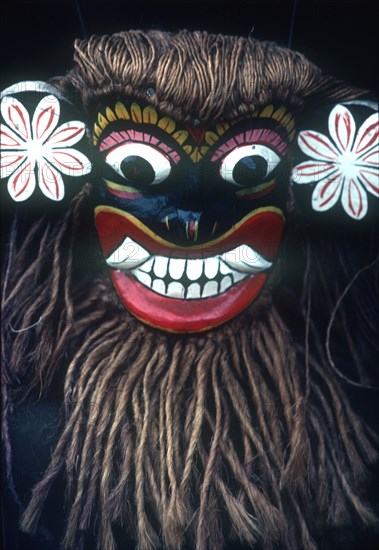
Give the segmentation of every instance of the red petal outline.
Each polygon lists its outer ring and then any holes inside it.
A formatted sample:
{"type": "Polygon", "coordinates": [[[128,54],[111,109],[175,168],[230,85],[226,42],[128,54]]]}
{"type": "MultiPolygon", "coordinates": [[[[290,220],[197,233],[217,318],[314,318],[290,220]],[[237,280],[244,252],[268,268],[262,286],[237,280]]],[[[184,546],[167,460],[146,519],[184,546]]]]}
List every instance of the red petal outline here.
{"type": "MultiPolygon", "coordinates": [[[[331,178],[326,181],[324,185],[320,194],[322,200],[326,192],[329,187],[337,178],[341,178],[341,173],[339,172],[331,178]]],[[[331,201],[337,192],[340,188],[341,184],[341,181],[336,187],[334,192],[323,202],[318,206],[322,207],[329,203],[331,201]]]]}
{"type": "Polygon", "coordinates": [[[355,180],[352,177],[347,184],[348,186],[348,205],[351,212],[353,213],[354,217],[358,217],[361,213],[363,208],[363,204],[361,191],[355,180]],[[354,187],[359,197],[359,205],[357,214],[356,212],[355,212],[353,203],[351,195],[352,195],[352,188],[354,187]]]}
{"type": "Polygon", "coordinates": [[[299,139],[312,151],[317,155],[325,159],[335,161],[337,156],[337,152],[325,141],[318,135],[310,131],[304,131],[300,132],[299,139]],[[306,138],[308,137],[322,144],[333,153],[334,156],[330,157],[326,155],[321,153],[316,149],[310,145],[306,138]]]}
{"type": "Polygon", "coordinates": [[[51,106],[50,106],[45,109],[41,111],[37,118],[36,123],[36,135],[37,139],[41,139],[42,138],[44,133],[48,131],[49,127],[50,128],[55,116],[55,109],[51,106]],[[48,117],[47,123],[42,119],[46,118],[46,113],[48,117]],[[41,123],[45,123],[43,128],[41,123]]]}
{"type": "Polygon", "coordinates": [[[19,160],[23,158],[27,158],[25,154],[20,154],[17,152],[11,152],[3,154],[0,158],[0,166],[2,169],[18,163],[19,160]],[[12,159],[14,160],[8,160],[7,162],[7,157],[17,157],[12,159]]]}
{"type": "Polygon", "coordinates": [[[85,130],[84,123],[73,121],[74,122],[65,123],[55,130],[46,143],[50,146],[58,147],[71,145],[78,142],[84,134],[85,130]]]}
{"type": "Polygon", "coordinates": [[[30,139],[30,131],[29,126],[19,105],[10,105],[8,108],[8,116],[14,127],[26,140],[30,139]],[[23,124],[23,128],[21,128],[17,125],[20,118],[23,124]],[[14,110],[18,116],[17,115],[17,119],[14,115],[14,110]]]}
{"type": "Polygon", "coordinates": [[[374,172],[369,170],[365,170],[361,169],[359,172],[359,177],[363,180],[365,181],[361,182],[372,191],[375,195],[379,196],[379,175],[377,171],[374,172]],[[368,180],[365,174],[370,174],[376,176],[377,180],[377,186],[375,187],[372,183],[372,182],[368,180]]]}
{"type": "Polygon", "coordinates": [[[40,179],[39,184],[43,193],[50,198],[52,197],[56,200],[61,200],[64,195],[64,187],[62,181],[61,175],[51,166],[46,162],[44,162],[39,164],[39,177],[40,179]],[[62,188],[61,190],[60,183],[62,183],[62,188]],[[48,192],[46,193],[43,188],[48,192]]]}
{"type": "Polygon", "coordinates": [[[17,135],[11,130],[4,125],[1,125],[0,132],[0,143],[2,148],[16,147],[25,149],[26,145],[25,141],[20,141],[17,135]],[[4,137],[11,141],[8,142],[6,140],[4,144],[4,137]]]}
{"type": "Polygon", "coordinates": [[[24,166],[22,170],[17,174],[12,183],[15,198],[16,197],[18,197],[23,193],[30,183],[32,176],[34,176],[34,165],[31,161],[27,161],[24,166]],[[18,184],[20,177],[26,173],[27,174],[27,178],[24,186],[18,191],[16,191],[17,184],[18,184]]]}
{"type": "Polygon", "coordinates": [[[355,146],[355,150],[356,154],[357,154],[361,153],[364,149],[368,148],[377,142],[379,138],[379,121],[376,121],[376,122],[369,126],[361,137],[359,141],[355,146]],[[362,143],[367,136],[370,131],[374,132],[373,133],[373,136],[369,139],[368,143],[362,143]]]}
{"type": "Polygon", "coordinates": [[[51,153],[55,163],[59,166],[57,166],[58,170],[60,165],[64,169],[68,169],[74,172],[83,170],[85,165],[81,162],[79,158],[70,153],[63,151],[54,151],[54,149],[51,153]],[[68,159],[66,164],[63,160],[59,160],[59,156],[68,157],[73,160],[74,164],[71,164],[68,159]]]}
{"type": "Polygon", "coordinates": [[[334,123],[336,135],[338,141],[343,151],[346,151],[351,140],[352,135],[351,119],[350,121],[351,115],[347,109],[343,114],[337,112],[335,118],[334,123]],[[341,130],[342,125],[346,131],[346,143],[343,142],[343,136],[341,130]]]}
{"type": "Polygon", "coordinates": [[[370,150],[370,151],[366,153],[362,153],[365,155],[360,159],[358,159],[357,164],[359,163],[360,164],[367,163],[370,167],[374,167],[379,166],[379,145],[370,150]],[[374,157],[371,161],[370,157],[374,157]]]}

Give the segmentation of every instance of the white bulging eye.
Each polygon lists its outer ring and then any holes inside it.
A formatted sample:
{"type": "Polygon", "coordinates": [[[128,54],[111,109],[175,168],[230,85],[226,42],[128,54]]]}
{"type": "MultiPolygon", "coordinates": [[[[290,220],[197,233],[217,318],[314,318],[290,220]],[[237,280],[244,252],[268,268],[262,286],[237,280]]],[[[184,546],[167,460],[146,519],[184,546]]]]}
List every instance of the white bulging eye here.
{"type": "Polygon", "coordinates": [[[278,154],[268,147],[259,143],[254,145],[246,145],[238,147],[225,156],[220,167],[220,175],[226,181],[240,187],[249,187],[259,183],[263,180],[274,170],[281,160],[278,154]]]}
{"type": "Polygon", "coordinates": [[[146,144],[140,143],[124,143],[111,151],[106,155],[105,160],[115,171],[118,174],[129,182],[135,184],[137,183],[142,184],[155,185],[160,183],[168,177],[171,171],[171,164],[167,157],[156,149],[146,144]]]}

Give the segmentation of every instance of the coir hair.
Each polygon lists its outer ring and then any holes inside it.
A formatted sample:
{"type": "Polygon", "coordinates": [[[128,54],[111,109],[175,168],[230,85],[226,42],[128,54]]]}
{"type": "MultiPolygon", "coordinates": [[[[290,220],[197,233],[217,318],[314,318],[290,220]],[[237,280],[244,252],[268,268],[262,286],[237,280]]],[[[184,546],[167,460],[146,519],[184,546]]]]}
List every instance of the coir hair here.
{"type": "MultiPolygon", "coordinates": [[[[328,362],[311,316],[312,273],[319,273],[325,259],[312,253],[312,244],[302,240],[306,269],[302,299],[292,303],[291,317],[296,311],[304,323],[303,344],[295,341],[279,308],[270,299],[270,289],[238,320],[203,335],[169,335],[144,326],[118,306],[113,289],[100,268],[95,277],[79,267],[83,257],[79,236],[88,224],[90,185],[77,195],[61,222],[37,221],[21,244],[17,242],[17,226],[12,229],[8,271],[5,281],[4,304],[4,430],[10,479],[12,458],[7,419],[13,408],[29,394],[43,398],[58,381],[64,379],[64,427],[43,478],[36,485],[22,521],[23,530],[34,533],[49,493],[60,474],[65,478],[67,522],[63,548],[80,550],[89,531],[97,533],[97,548],[111,550],[117,547],[115,530],[124,529],[142,550],[192,548],[202,549],[227,547],[231,540],[240,540],[252,546],[315,549],[314,538],[326,523],[330,527],[374,524],[375,515],[362,496],[370,465],[376,458],[376,436],[358,419],[328,362]]],[[[318,281],[317,296],[326,296],[322,282],[318,281]]]]}
{"type": "MultiPolygon", "coordinates": [[[[373,525],[377,520],[364,495],[371,465],[377,458],[377,436],[364,424],[349,403],[337,371],[331,365],[319,323],[333,318],[333,338],[345,343],[361,384],[370,375],[360,356],[356,328],[350,326],[345,302],[333,313],[348,279],[342,248],[336,239],[320,240],[293,215],[276,269],[262,294],[245,313],[226,325],[202,335],[170,335],[144,326],[121,307],[98,255],[91,256],[91,270],[84,253],[98,249],[92,221],[91,185],[85,185],[60,219],[41,218],[22,237],[17,219],[12,227],[3,290],[3,429],[8,479],[12,485],[12,447],[9,435],[9,416],[29,396],[42,400],[58,385],[64,402],[63,428],[45,474],[35,486],[22,520],[22,528],[31,534],[36,530],[48,496],[60,476],[64,478],[66,524],[63,548],[81,550],[88,533],[95,533],[99,550],[115,550],[119,529],[134,539],[141,550],[227,548],[234,539],[256,548],[315,549],[314,539],[326,528],[373,525]],[[289,260],[284,255],[295,241],[296,263],[304,269],[292,286],[284,283],[289,260]],[[327,275],[331,256],[340,272],[327,275]]],[[[307,97],[355,97],[362,94],[325,77],[301,55],[251,39],[182,32],[177,35],[136,31],[76,42],[76,67],[60,83],[66,94],[75,89],[88,111],[103,97],[113,93],[145,98],[148,86],[156,91],[148,100],[176,119],[220,120],[251,112],[262,104],[277,100],[299,106],[307,97]]],[[[359,300],[354,300],[368,334],[376,328],[359,300]]]]}
{"type": "Polygon", "coordinates": [[[93,36],[87,40],[76,40],[75,45],[75,68],[59,83],[67,95],[76,90],[87,111],[91,112],[101,100],[110,95],[119,95],[147,101],[159,109],[162,113],[180,121],[218,122],[253,113],[261,107],[274,102],[284,103],[292,108],[301,107],[306,100],[318,99],[317,101],[359,97],[365,93],[324,74],[300,53],[279,47],[274,43],[260,41],[250,38],[184,31],[174,34],[157,31],[129,31],[106,36],[93,36]]]}

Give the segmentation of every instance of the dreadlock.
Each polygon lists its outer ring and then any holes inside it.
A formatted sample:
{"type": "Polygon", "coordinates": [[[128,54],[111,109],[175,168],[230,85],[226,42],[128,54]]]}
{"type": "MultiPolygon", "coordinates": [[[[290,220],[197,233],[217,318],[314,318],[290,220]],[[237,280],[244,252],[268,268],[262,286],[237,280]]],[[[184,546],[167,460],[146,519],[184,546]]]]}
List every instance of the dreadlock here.
{"type": "MultiPolygon", "coordinates": [[[[114,526],[123,524],[144,550],[156,548],[163,544],[168,548],[182,548],[185,543],[198,549],[221,548],[227,540],[240,539],[252,545],[259,542],[269,549],[275,541],[289,548],[313,548],[312,536],[326,519],[331,526],[348,525],[358,521],[368,525],[376,520],[372,511],[360,497],[360,487],[367,475],[367,465],[375,461],[374,436],[355,414],[334,375],[325,365],[325,358],[303,346],[296,346],[283,319],[265,293],[254,308],[235,322],[200,337],[167,335],[141,325],[114,304],[114,292],[104,274],[93,281],[91,292],[75,270],[75,244],[72,238],[86,218],[90,189],[88,185],[75,198],[65,217],[59,223],[37,222],[20,248],[12,251],[12,282],[5,279],[6,293],[4,317],[8,350],[4,431],[7,435],[7,413],[31,391],[44,396],[64,368],[65,425],[42,480],[35,486],[21,526],[30,533],[35,529],[49,491],[62,471],[66,481],[67,527],[64,548],[81,548],[83,534],[95,525],[99,535],[98,548],[115,549],[114,526]],[[30,258],[31,241],[38,241],[34,259],[30,258]]],[[[312,330],[309,308],[302,312],[307,333],[312,330]]]]}
{"type": "Polygon", "coordinates": [[[187,122],[195,118],[201,122],[229,120],[254,112],[259,108],[274,102],[286,103],[291,108],[300,107],[306,99],[354,98],[364,95],[365,91],[356,89],[325,75],[301,54],[278,46],[271,42],[263,42],[250,38],[184,31],[174,34],[155,31],[127,31],[108,36],[93,36],[88,40],[76,40],[75,45],[75,67],[60,83],[61,88],[68,94],[74,91],[79,92],[81,100],[88,111],[92,110],[101,98],[114,94],[146,100],[159,109],[161,113],[178,120],[187,122]],[[146,92],[149,88],[155,92],[147,97],[146,92]]]}
{"type": "MultiPolygon", "coordinates": [[[[34,223],[23,241],[15,223],[10,236],[9,260],[4,278],[3,319],[4,411],[3,422],[8,478],[12,480],[12,449],[9,433],[9,415],[29,396],[42,399],[58,386],[64,406],[63,427],[46,471],[34,488],[22,519],[22,528],[31,534],[36,530],[50,492],[62,475],[64,480],[66,520],[63,548],[82,549],[88,533],[96,533],[97,549],[115,550],[120,529],[134,539],[141,550],[195,548],[199,550],[220,549],[237,539],[253,547],[316,548],[314,540],[326,524],[331,528],[375,524],[375,513],[363,497],[370,466],[377,458],[377,436],[362,422],[349,403],[336,372],[331,369],[316,319],[329,318],[345,282],[342,274],[331,288],[325,277],[327,258],[340,247],[317,241],[304,223],[299,228],[295,212],[288,225],[287,246],[295,234],[297,258],[305,273],[295,290],[285,286],[286,269],[285,244],[264,291],[249,309],[232,322],[199,336],[166,334],[141,324],[121,307],[98,255],[96,237],[89,218],[93,205],[91,184],[85,185],[60,219],[44,218],[34,223]],[[291,297],[291,312],[282,307],[285,295],[291,297]],[[301,330],[292,330],[296,318],[301,330]]],[[[76,42],[76,68],[60,83],[64,91],[76,90],[89,112],[102,95],[117,93],[139,98],[149,85],[155,87],[151,102],[168,115],[185,120],[194,115],[201,120],[234,118],[276,99],[299,105],[307,95],[356,97],[362,93],[329,80],[299,54],[248,39],[183,32],[176,35],[134,32],[76,42]]],[[[346,319],[348,310],[343,302],[334,320],[335,334],[346,336],[361,381],[368,377],[346,319]]]]}

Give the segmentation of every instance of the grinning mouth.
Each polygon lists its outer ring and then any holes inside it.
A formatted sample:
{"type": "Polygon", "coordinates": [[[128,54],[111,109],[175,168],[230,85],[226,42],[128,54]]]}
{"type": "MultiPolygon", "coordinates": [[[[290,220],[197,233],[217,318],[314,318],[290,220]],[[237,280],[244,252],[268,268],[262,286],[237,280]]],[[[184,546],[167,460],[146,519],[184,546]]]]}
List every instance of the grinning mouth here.
{"type": "Polygon", "coordinates": [[[122,271],[132,276],[140,283],[161,296],[185,300],[198,300],[218,296],[244,280],[269,269],[273,264],[248,245],[243,244],[228,251],[211,257],[191,259],[169,257],[150,253],[138,243],[127,236],[120,245],[106,260],[109,267],[122,271]]]}
{"type": "Polygon", "coordinates": [[[275,255],[284,227],[284,218],[282,212],[273,206],[255,210],[218,238],[201,244],[185,247],[167,241],[153,232],[133,215],[112,207],[101,205],[95,211],[97,231],[113,284],[123,304],[137,318],[149,325],[169,332],[192,333],[211,329],[229,320],[248,307],[261,291],[267,278],[267,270],[272,267],[275,255]]]}

